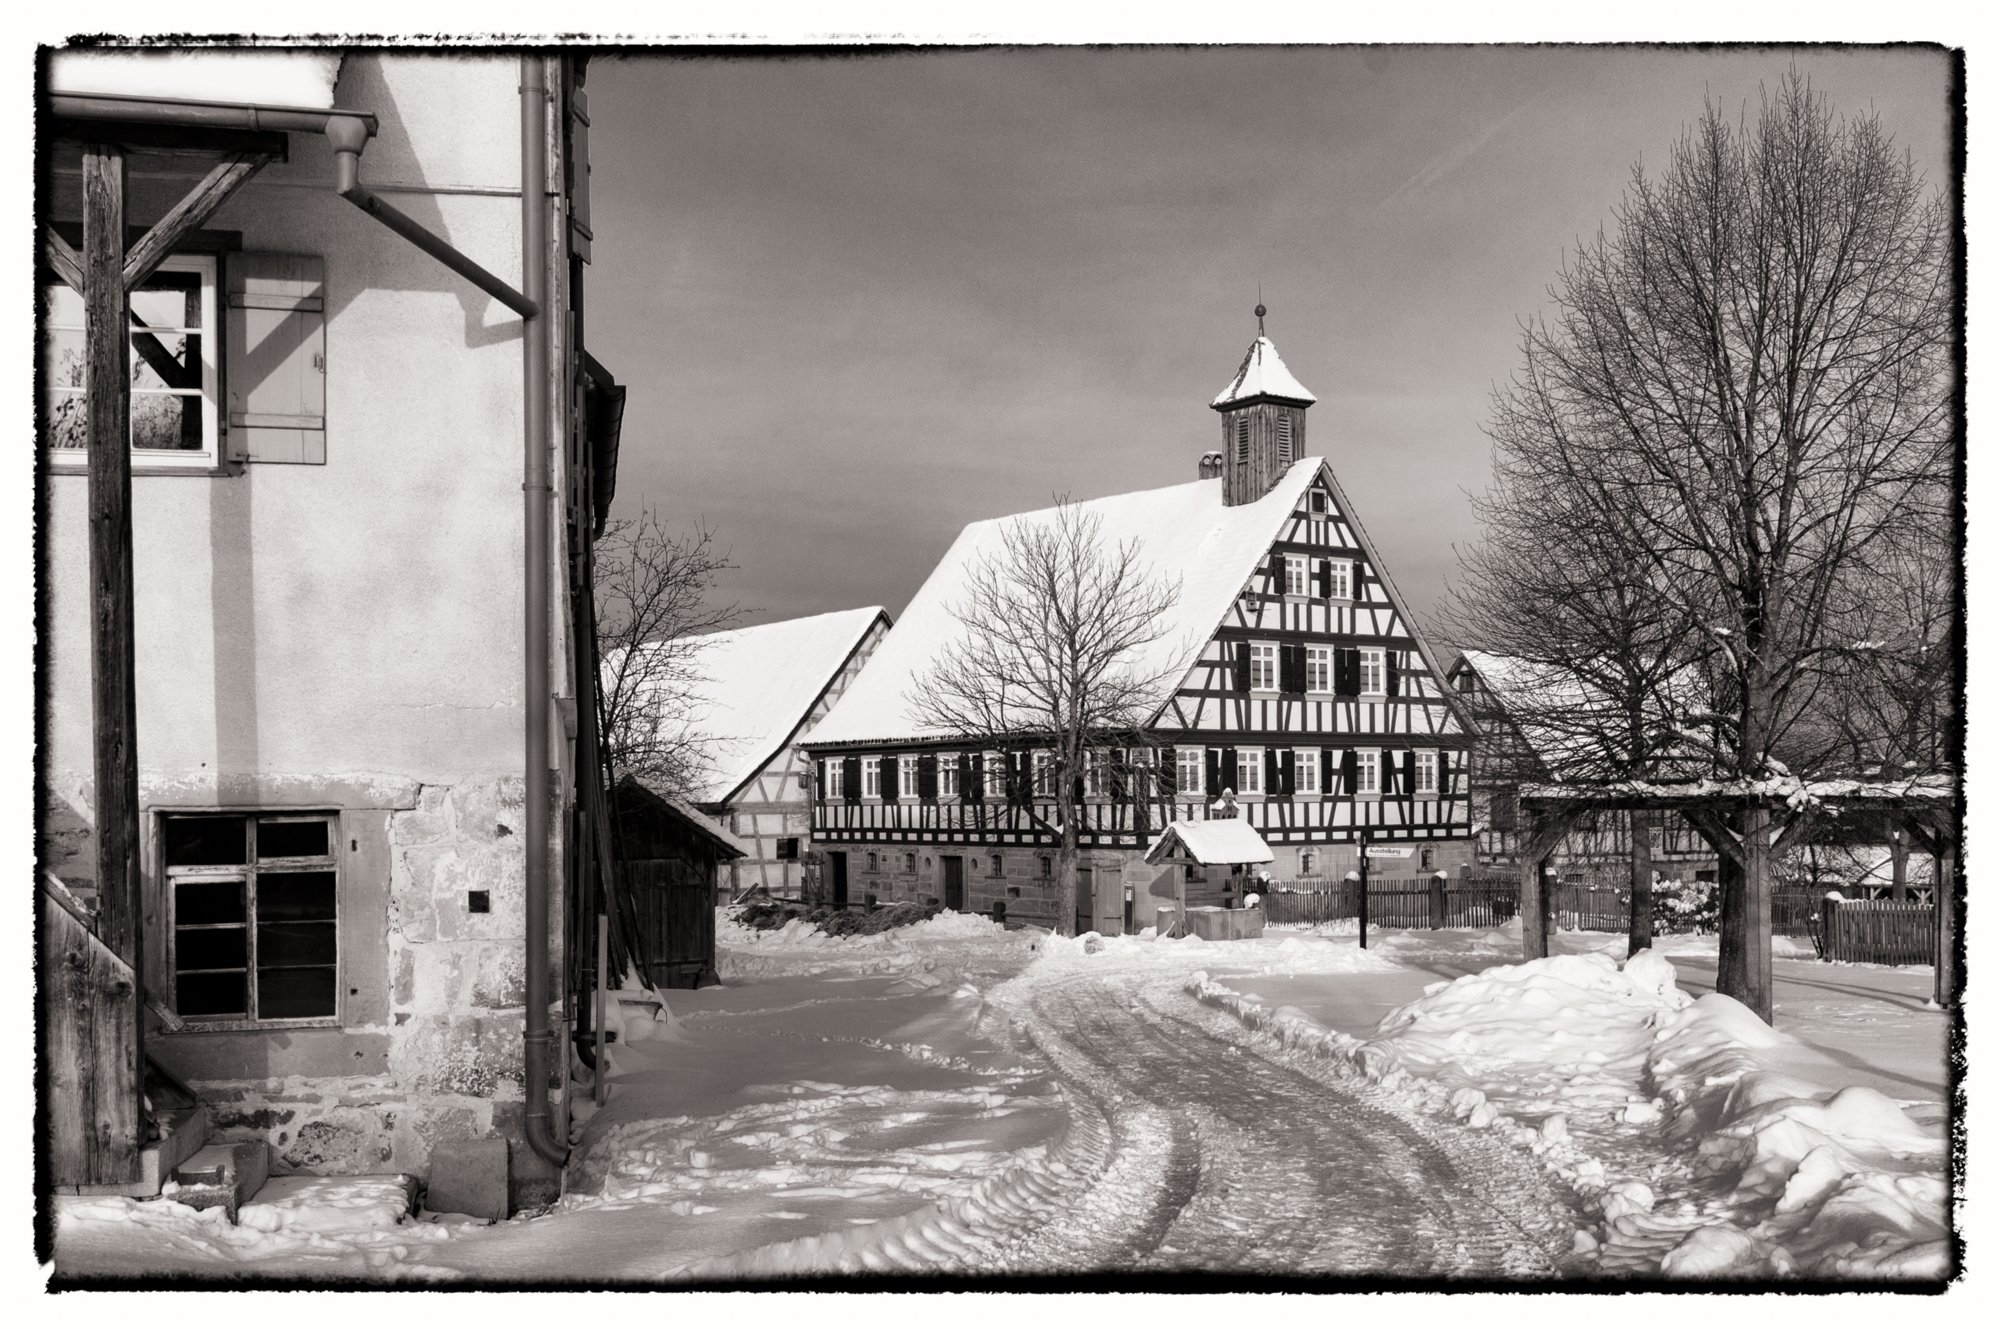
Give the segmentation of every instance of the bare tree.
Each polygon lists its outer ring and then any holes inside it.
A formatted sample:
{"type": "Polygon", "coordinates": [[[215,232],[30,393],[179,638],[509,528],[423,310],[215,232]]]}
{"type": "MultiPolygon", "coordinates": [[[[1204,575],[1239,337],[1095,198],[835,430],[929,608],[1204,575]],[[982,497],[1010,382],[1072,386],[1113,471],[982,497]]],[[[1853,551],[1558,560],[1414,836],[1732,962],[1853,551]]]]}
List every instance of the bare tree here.
{"type": "MultiPolygon", "coordinates": [[[[1950,365],[1954,338],[1948,208],[1869,115],[1843,120],[1794,72],[1764,99],[1755,122],[1731,123],[1715,105],[1683,135],[1657,179],[1636,169],[1611,233],[1584,246],[1558,278],[1552,316],[1525,329],[1523,367],[1499,397],[1490,430],[1500,448],[1648,569],[1649,583],[1702,629],[1715,706],[1704,717],[1717,777],[1749,781],[1784,775],[1831,678],[1841,672],[1883,607],[1866,591],[1868,567],[1912,525],[1938,519],[1934,496],[1950,474],[1955,427],[1950,365]]],[[[1751,798],[1704,827],[1725,870],[1720,989],[1769,1015],[1768,810],[1751,798]]],[[[1802,756],[1817,763],[1826,756],[1810,743],[1802,756]]]]}
{"type": "Polygon", "coordinates": [[[602,669],[600,689],[601,729],[609,784],[628,774],[659,791],[690,797],[707,777],[704,750],[713,737],[700,722],[702,676],[698,667],[699,635],[728,627],[741,612],[737,604],[711,601],[717,575],[734,567],[708,527],[671,535],[650,506],[635,519],[610,522],[595,549],[595,609],[602,669]]]}
{"type": "Polygon", "coordinates": [[[1077,805],[1073,795],[1093,744],[1134,740],[1158,709],[1164,692],[1186,672],[1189,651],[1177,646],[1170,661],[1149,658],[1148,648],[1163,640],[1181,587],[1158,578],[1139,559],[1139,542],[1106,543],[1101,516],[1064,497],[1051,512],[1019,516],[1002,529],[1001,548],[973,557],[960,599],[949,608],[964,630],[916,681],[911,717],[925,729],[1008,747],[1029,746],[1048,749],[1055,820],[1050,829],[1058,836],[1058,932],[1071,936],[1076,907],[1077,805]]]}

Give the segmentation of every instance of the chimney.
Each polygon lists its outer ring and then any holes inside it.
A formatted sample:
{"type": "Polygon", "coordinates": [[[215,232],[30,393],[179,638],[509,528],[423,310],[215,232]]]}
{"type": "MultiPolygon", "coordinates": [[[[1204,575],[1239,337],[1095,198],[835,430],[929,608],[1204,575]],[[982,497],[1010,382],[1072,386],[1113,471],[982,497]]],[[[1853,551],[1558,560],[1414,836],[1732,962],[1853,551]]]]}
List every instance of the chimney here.
{"type": "Polygon", "coordinates": [[[1223,474],[1223,453],[1219,451],[1211,451],[1204,454],[1200,460],[1198,470],[1198,478],[1204,480],[1218,478],[1223,474]]]}

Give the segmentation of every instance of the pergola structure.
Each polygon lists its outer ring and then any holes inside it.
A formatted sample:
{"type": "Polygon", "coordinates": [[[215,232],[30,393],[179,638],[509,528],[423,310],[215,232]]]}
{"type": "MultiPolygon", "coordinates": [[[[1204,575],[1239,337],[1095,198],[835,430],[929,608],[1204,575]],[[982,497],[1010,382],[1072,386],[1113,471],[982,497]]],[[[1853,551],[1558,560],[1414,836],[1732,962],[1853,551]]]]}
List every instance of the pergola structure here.
{"type": "Polygon", "coordinates": [[[1807,781],[1786,777],[1757,780],[1704,780],[1680,783],[1629,781],[1593,786],[1558,784],[1524,785],[1518,802],[1525,827],[1520,837],[1520,907],[1524,922],[1524,960],[1547,956],[1549,931],[1547,879],[1549,856],[1580,816],[1598,810],[1678,812],[1718,852],[1725,892],[1725,923],[1718,962],[1718,985],[1768,1022],[1771,1016],[1770,864],[1773,858],[1800,841],[1811,826],[1856,813],[1895,814],[1916,843],[1938,861],[1936,908],[1938,947],[1934,996],[1939,1006],[1955,1005],[1959,971],[1955,864],[1960,850],[1959,800],[1955,775],[1934,773],[1893,780],[1865,779],[1807,781]],[[1727,927],[1731,889],[1742,928],[1727,927]],[[1732,819],[1763,834],[1744,834],[1731,825],[1732,819]]]}

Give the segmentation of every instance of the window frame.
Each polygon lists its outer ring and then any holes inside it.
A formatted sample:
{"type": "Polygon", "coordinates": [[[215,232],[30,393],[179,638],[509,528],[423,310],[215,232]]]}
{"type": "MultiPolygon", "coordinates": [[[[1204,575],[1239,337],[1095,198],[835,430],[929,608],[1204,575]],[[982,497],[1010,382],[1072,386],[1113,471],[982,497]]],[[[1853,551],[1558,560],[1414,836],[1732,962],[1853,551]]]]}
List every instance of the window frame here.
{"type": "MultiPolygon", "coordinates": [[[[223,414],[225,403],[221,361],[228,330],[221,324],[226,312],[221,292],[223,255],[219,252],[182,252],[169,255],[155,272],[197,272],[200,276],[202,326],[194,333],[201,338],[202,387],[199,392],[131,388],[131,397],[194,396],[203,403],[202,450],[138,448],[128,441],[127,450],[134,473],[212,473],[225,469],[223,414]]],[[[88,471],[88,447],[56,448],[45,438],[37,438],[37,447],[51,472],[77,475],[88,471]]],[[[73,396],[87,403],[86,389],[57,388],[45,370],[44,391],[52,396],[73,396]]],[[[45,318],[42,331],[60,330],[84,335],[82,325],[59,324],[45,318]]],[[[38,291],[58,287],[68,291],[68,286],[58,278],[38,284],[38,291]]],[[[127,295],[128,341],[138,331],[129,326],[131,297],[127,295]]],[[[189,335],[179,330],[167,335],[189,335]]]]}
{"type": "Polygon", "coordinates": [[[982,755],[982,797],[987,800],[1002,801],[1006,798],[1006,764],[1003,754],[996,750],[985,750],[982,755]]]}
{"type": "Polygon", "coordinates": [[[1176,798],[1200,801],[1205,800],[1206,762],[1207,747],[1176,746],[1176,798]]]}
{"type": "Polygon", "coordinates": [[[1381,774],[1381,748],[1356,748],[1355,779],[1354,796],[1358,798],[1380,798],[1382,789],[1381,774]]]}
{"type": "Polygon", "coordinates": [[[837,757],[827,758],[826,765],[827,775],[825,801],[845,800],[844,777],[844,762],[837,757]]]}
{"type": "Polygon", "coordinates": [[[1251,795],[1264,796],[1266,792],[1263,785],[1265,749],[1261,747],[1238,747],[1236,751],[1235,792],[1238,797],[1251,795]]]}
{"type": "Polygon", "coordinates": [[[1251,642],[1249,653],[1249,690],[1253,693],[1277,693],[1279,684],[1279,644],[1272,642],[1251,642]],[[1266,681],[1259,683],[1260,673],[1266,681]]]}
{"type": "MultiPolygon", "coordinates": [[[[327,1028],[343,1028],[346,1011],[347,956],[343,938],[342,818],[339,809],[249,809],[241,808],[157,809],[154,818],[164,937],[164,998],[188,1031],[212,1032],[327,1028]],[[333,917],[328,921],[334,942],[333,1011],[325,1016],[265,1017],[253,1013],[258,1009],[258,877],[307,873],[329,873],[333,878],[333,917]],[[243,898],[245,1014],[216,1016],[182,1014],[178,994],[180,933],[184,931],[230,930],[238,924],[180,924],[177,885],[221,882],[242,884],[243,898]],[[218,817],[241,818],[244,838],[243,864],[167,864],[167,827],[172,820],[218,817]],[[327,826],[327,853],[320,855],[259,857],[256,848],[257,826],[266,822],[317,822],[327,826]]],[[[193,973],[235,973],[235,967],[187,971],[193,973]]]]}
{"type": "Polygon", "coordinates": [[[1358,695],[1366,697],[1386,696],[1387,660],[1387,648],[1364,646],[1358,649],[1358,695]],[[1371,688],[1371,671],[1373,684],[1371,688]]]}
{"type": "Polygon", "coordinates": [[[1295,796],[1321,797],[1320,776],[1321,749],[1314,747],[1293,748],[1293,784],[1295,796]]]}
{"type": "Polygon", "coordinates": [[[880,777],[880,764],[883,759],[879,756],[861,758],[862,798],[880,800],[881,796],[880,777]]]}
{"type": "Polygon", "coordinates": [[[1284,592],[1287,597],[1310,598],[1312,577],[1311,560],[1307,555],[1285,554],[1285,581],[1284,592]]]}
{"type": "Polygon", "coordinates": [[[917,802],[920,797],[918,771],[920,757],[917,753],[900,754],[896,759],[898,775],[898,802],[917,802]]]}
{"type": "Polygon", "coordinates": [[[1309,491],[1308,500],[1308,513],[1317,516],[1327,514],[1329,510],[1328,497],[1324,491],[1315,488],[1309,491]]]}
{"type": "Polygon", "coordinates": [[[1439,754],[1437,749],[1415,749],[1413,759],[1412,797],[1417,800],[1434,801],[1440,797],[1439,782],[1439,754]],[[1426,787],[1426,774],[1428,778],[1428,787],[1426,787]]]}
{"type": "Polygon", "coordinates": [[[1045,750],[1034,750],[1032,763],[1033,793],[1036,798],[1053,798],[1057,796],[1055,788],[1056,778],[1055,765],[1052,752],[1045,750]]]}
{"type": "Polygon", "coordinates": [[[1305,690],[1308,695],[1333,696],[1335,648],[1330,645],[1307,644],[1305,651],[1305,690]],[[1316,673],[1320,681],[1319,686],[1313,685],[1316,673]]]}
{"type": "Polygon", "coordinates": [[[1352,601],[1354,588],[1353,559],[1330,558],[1326,560],[1329,571],[1329,600],[1352,601]]]}
{"type": "Polygon", "coordinates": [[[958,752],[936,753],[937,765],[937,791],[939,800],[960,798],[958,752]]]}

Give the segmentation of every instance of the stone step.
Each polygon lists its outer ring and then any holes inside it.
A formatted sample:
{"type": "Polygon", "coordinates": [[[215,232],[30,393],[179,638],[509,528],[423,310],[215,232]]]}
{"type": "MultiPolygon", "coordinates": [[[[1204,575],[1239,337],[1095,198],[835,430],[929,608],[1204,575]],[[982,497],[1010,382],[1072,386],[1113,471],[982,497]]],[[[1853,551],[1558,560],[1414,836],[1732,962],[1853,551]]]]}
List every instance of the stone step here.
{"type": "Polygon", "coordinates": [[[209,1124],[206,1106],[197,1102],[193,1107],[163,1114],[161,1118],[161,1138],[145,1146],[141,1153],[141,1176],[132,1183],[57,1187],[61,1193],[91,1196],[119,1196],[142,1198],[157,1196],[176,1167],[206,1144],[209,1124]]]}
{"type": "Polygon", "coordinates": [[[199,1209],[222,1207],[231,1223],[237,1222],[239,1209],[261,1190],[270,1176],[270,1151],[266,1141],[256,1140],[210,1144],[195,1152],[174,1169],[170,1184],[163,1189],[163,1197],[199,1209]]]}

